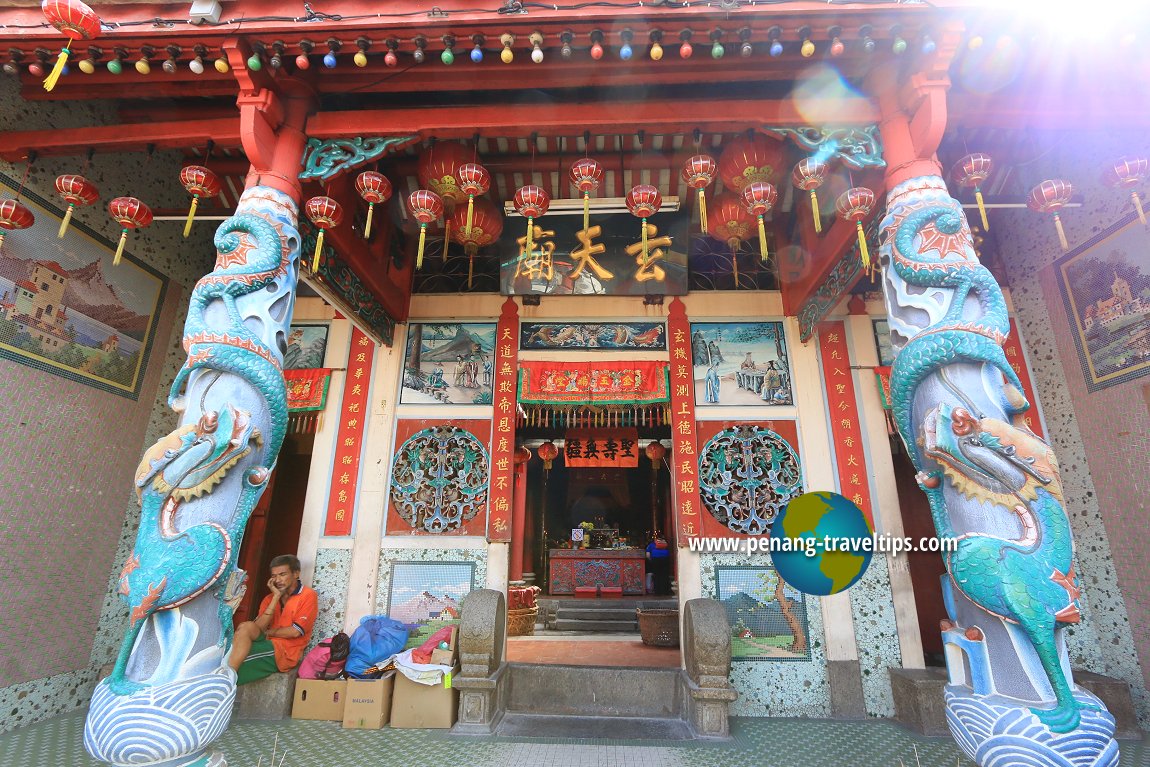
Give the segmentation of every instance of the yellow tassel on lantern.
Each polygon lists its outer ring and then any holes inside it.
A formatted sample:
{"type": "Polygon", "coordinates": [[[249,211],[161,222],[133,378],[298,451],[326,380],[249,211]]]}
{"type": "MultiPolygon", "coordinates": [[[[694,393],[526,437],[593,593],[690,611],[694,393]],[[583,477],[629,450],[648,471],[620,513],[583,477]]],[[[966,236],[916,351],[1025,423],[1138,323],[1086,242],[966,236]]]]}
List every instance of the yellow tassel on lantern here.
{"type": "Polygon", "coordinates": [[[52,69],[43,82],[43,86],[46,91],[52,91],[61,75],[71,53],[70,48],[74,38],[70,38],[68,42],[58,55],[57,59],[52,69]]]}
{"type": "Polygon", "coordinates": [[[198,195],[194,195],[190,207],[183,232],[183,237],[185,238],[189,237],[193,222],[198,206],[198,195]]]}
{"type": "Polygon", "coordinates": [[[528,259],[531,257],[533,248],[533,218],[528,217],[527,222],[526,244],[525,251],[525,255],[528,259]]]}
{"type": "Polygon", "coordinates": [[[421,223],[420,231],[420,235],[417,252],[417,259],[416,266],[417,270],[422,267],[427,225],[426,223],[421,223]]]}
{"type": "Polygon", "coordinates": [[[982,193],[979,187],[975,187],[975,194],[976,200],[980,214],[982,224],[984,231],[989,231],[989,225],[984,200],[982,193]]]}
{"type": "Polygon", "coordinates": [[[1131,197],[1138,215],[1140,221],[1143,225],[1147,225],[1147,219],[1143,209],[1139,194],[1136,190],[1131,192],[1131,197]]]}
{"type": "Polygon", "coordinates": [[[444,242],[442,254],[442,260],[445,264],[448,256],[448,252],[451,236],[451,219],[450,214],[445,212],[444,217],[444,242]]]}
{"type": "Polygon", "coordinates": [[[698,188],[698,195],[699,212],[700,222],[700,227],[703,234],[709,234],[709,228],[707,216],[705,193],[705,188],[698,188]]]}
{"type": "Polygon", "coordinates": [[[366,220],[364,235],[364,239],[369,239],[370,237],[373,217],[374,203],[369,203],[369,208],[366,220]]]}
{"type": "Polygon", "coordinates": [[[1069,250],[1068,242],[1058,213],[1054,213],[1054,219],[1060,244],[1063,251],[1069,250]]]}
{"type": "Polygon", "coordinates": [[[583,230],[586,231],[589,227],[590,197],[590,192],[585,190],[583,197],[583,230]]]}
{"type": "Polygon", "coordinates": [[[864,270],[869,269],[870,263],[869,253],[866,240],[866,236],[862,225],[861,220],[856,220],[856,227],[861,259],[864,270]]]}
{"type": "Polygon", "coordinates": [[[737,248],[732,248],[732,255],[733,275],[736,289],[739,287],[739,275],[737,259],[737,248]]]}
{"type": "Polygon", "coordinates": [[[311,272],[314,274],[318,273],[320,259],[324,238],[324,229],[319,229],[311,267],[311,272]]]}
{"type": "Polygon", "coordinates": [[[114,257],[113,262],[113,266],[118,266],[120,262],[125,247],[129,229],[125,228],[122,231],[114,257]]]}
{"type": "Polygon", "coordinates": [[[642,218],[642,254],[643,266],[646,267],[648,259],[648,243],[647,222],[647,218],[642,218]]]}
{"type": "Polygon", "coordinates": [[[817,234],[822,232],[821,214],[816,192],[813,188],[809,192],[814,224],[814,227],[817,234]]]}
{"type": "Polygon", "coordinates": [[[69,204],[58,231],[58,238],[63,238],[70,224],[75,206],[73,204],[69,204]]]}
{"type": "Polygon", "coordinates": [[[473,223],[474,205],[474,195],[469,195],[465,229],[464,232],[465,237],[470,235],[473,223]]]}
{"type": "Polygon", "coordinates": [[[761,214],[758,217],[758,226],[760,245],[761,262],[766,263],[768,260],[768,252],[764,218],[761,214]]]}

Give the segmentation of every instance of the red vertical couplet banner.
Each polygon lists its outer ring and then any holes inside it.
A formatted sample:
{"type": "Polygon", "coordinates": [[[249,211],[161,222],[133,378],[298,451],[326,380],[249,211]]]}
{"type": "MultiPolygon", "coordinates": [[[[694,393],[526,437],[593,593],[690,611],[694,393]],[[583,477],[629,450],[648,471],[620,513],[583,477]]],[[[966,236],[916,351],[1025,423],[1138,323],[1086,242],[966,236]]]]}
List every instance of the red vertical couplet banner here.
{"type": "Polygon", "coordinates": [[[519,322],[516,302],[509,297],[505,302],[497,325],[495,357],[495,374],[493,382],[493,423],[491,449],[491,468],[489,498],[489,516],[488,539],[492,541],[510,541],[513,498],[513,456],[515,448],[516,398],[519,322]]]}
{"type": "Polygon", "coordinates": [[[683,302],[677,297],[670,303],[667,328],[670,359],[670,384],[672,451],[672,483],[677,545],[686,546],[686,539],[702,535],[702,523],[699,515],[702,508],[699,491],[696,428],[694,407],[693,374],[690,327],[683,302]]]}
{"type": "Polygon", "coordinates": [[[873,528],[874,518],[868,482],[869,472],[866,461],[853,376],[850,365],[843,321],[822,322],[817,330],[825,391],[839,480],[840,493],[851,500],[862,510],[873,528]]]}
{"type": "Polygon", "coordinates": [[[1022,351],[1022,347],[1015,318],[1010,318],[1009,335],[1003,345],[1003,350],[1011,367],[1018,375],[1023,385],[1023,392],[1031,407],[1023,416],[1023,421],[1028,428],[1039,436],[1045,438],[1039,413],[1038,405],[1029,369],[1022,351]]]}
{"type": "Polygon", "coordinates": [[[343,396],[339,412],[339,423],[324,534],[330,536],[345,536],[351,533],[355,508],[360,460],[367,417],[370,409],[368,399],[374,354],[374,343],[357,328],[353,328],[343,396]]]}

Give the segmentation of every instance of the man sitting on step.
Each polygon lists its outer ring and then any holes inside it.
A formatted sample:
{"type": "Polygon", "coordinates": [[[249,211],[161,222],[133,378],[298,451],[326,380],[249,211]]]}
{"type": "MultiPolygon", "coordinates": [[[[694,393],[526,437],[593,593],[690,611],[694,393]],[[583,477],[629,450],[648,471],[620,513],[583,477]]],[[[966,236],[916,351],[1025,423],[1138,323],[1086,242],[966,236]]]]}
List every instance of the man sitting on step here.
{"type": "Polygon", "coordinates": [[[228,663],[237,673],[240,685],[267,677],[273,673],[290,671],[298,665],[311,638],[313,626],[318,613],[318,599],[315,591],[303,585],[300,576],[301,565],[297,557],[290,555],[280,555],[271,560],[270,567],[271,577],[267,583],[271,592],[262,602],[257,620],[242,623],[235,629],[232,649],[228,663]]]}

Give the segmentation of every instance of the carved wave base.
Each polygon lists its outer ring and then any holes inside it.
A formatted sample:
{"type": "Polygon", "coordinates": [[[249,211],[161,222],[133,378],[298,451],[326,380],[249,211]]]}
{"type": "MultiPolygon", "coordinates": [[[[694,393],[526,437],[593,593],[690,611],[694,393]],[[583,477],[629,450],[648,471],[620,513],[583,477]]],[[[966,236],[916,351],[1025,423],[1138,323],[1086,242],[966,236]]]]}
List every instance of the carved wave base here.
{"type": "Polygon", "coordinates": [[[1080,688],[1075,688],[1075,699],[1091,708],[1082,708],[1080,727],[1065,734],[1054,733],[1041,722],[1024,702],[996,695],[980,696],[963,686],[949,685],[944,689],[948,725],[957,744],[968,757],[982,767],[1116,767],[1119,763],[1119,747],[1115,738],[1115,720],[1097,697],[1080,688]]]}

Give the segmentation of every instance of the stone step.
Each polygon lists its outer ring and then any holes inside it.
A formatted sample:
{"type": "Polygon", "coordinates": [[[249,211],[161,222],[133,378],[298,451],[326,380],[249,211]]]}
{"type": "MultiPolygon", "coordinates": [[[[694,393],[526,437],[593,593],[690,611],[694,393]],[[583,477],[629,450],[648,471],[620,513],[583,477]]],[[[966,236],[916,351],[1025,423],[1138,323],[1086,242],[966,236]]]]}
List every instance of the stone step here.
{"type": "Polygon", "coordinates": [[[508,713],[578,717],[625,717],[667,719],[681,719],[684,708],[681,698],[680,670],[673,668],[635,668],[524,664],[514,663],[508,665],[510,681],[507,704],[508,713]]]}
{"type": "Polygon", "coordinates": [[[601,738],[605,736],[612,739],[665,741],[670,740],[689,740],[695,737],[685,722],[679,719],[665,718],[600,717],[590,716],[555,716],[508,712],[504,714],[495,734],[500,736],[570,738],[601,738]]]}
{"type": "Polygon", "coordinates": [[[633,610],[638,607],[645,609],[679,609],[678,599],[671,597],[635,597],[629,596],[621,598],[593,599],[580,599],[572,597],[539,597],[540,605],[545,602],[551,603],[560,609],[566,608],[589,609],[604,607],[614,609],[628,609],[633,610]]]}
{"type": "Polygon", "coordinates": [[[637,621],[633,619],[629,621],[623,620],[571,620],[560,617],[552,624],[551,629],[558,631],[573,631],[607,633],[620,633],[635,634],[639,632],[637,621]]]}
{"type": "Polygon", "coordinates": [[[557,618],[561,620],[624,621],[636,623],[637,617],[634,609],[614,609],[602,607],[592,609],[560,608],[557,613],[557,618]]]}

